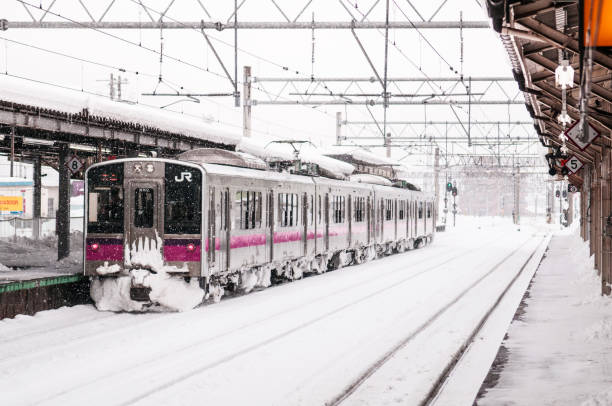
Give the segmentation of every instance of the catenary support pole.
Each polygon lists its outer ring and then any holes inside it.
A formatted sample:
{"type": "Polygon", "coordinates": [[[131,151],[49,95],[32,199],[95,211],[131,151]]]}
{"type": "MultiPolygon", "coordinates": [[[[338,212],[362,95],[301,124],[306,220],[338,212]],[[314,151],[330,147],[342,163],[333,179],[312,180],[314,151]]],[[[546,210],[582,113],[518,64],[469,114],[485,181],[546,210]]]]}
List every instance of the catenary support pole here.
{"type": "MultiPolygon", "coordinates": [[[[434,157],[434,192],[435,196],[434,213],[435,219],[438,219],[439,211],[439,199],[440,195],[439,184],[439,174],[440,170],[439,161],[440,157],[439,148],[436,147],[434,157]]],[[[434,226],[435,228],[435,223],[434,226]]]]}
{"type": "Polygon", "coordinates": [[[601,237],[602,241],[601,270],[602,278],[601,293],[604,295],[611,295],[610,283],[612,280],[611,270],[612,264],[612,236],[608,235],[607,229],[608,219],[612,210],[611,194],[612,192],[610,171],[612,167],[611,151],[610,148],[603,148],[602,154],[603,154],[601,174],[602,175],[601,186],[602,210],[602,230],[601,237]]]}
{"type": "Polygon", "coordinates": [[[58,239],[58,260],[68,257],[70,251],[69,242],[69,237],[70,219],[69,215],[70,193],[70,176],[68,167],[64,164],[68,161],[69,155],[69,148],[67,144],[62,143],[60,147],[58,167],[59,171],[59,199],[58,212],[56,218],[56,231],[58,239]]]}
{"type": "Polygon", "coordinates": [[[41,225],[41,194],[42,190],[41,183],[41,159],[38,155],[34,160],[33,175],[34,180],[33,213],[33,236],[37,241],[40,237],[41,225]]]}
{"type": "Polygon", "coordinates": [[[342,117],[342,113],[340,112],[336,112],[336,144],[340,145],[341,143],[341,133],[342,117]]]}
{"type": "Polygon", "coordinates": [[[11,140],[10,144],[11,148],[10,153],[10,177],[14,177],[14,171],[15,151],[15,127],[11,127],[11,140]]]}
{"type": "Polygon", "coordinates": [[[243,137],[251,137],[251,129],[252,127],[251,118],[251,67],[250,66],[244,66],[243,99],[243,137]]]}

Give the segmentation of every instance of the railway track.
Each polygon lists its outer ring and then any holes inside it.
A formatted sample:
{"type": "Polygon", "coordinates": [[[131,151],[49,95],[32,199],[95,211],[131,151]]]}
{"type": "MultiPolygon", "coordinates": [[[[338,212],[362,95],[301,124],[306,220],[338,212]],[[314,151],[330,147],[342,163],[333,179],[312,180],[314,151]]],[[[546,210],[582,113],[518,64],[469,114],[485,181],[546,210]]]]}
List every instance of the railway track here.
{"type": "MultiPolygon", "coordinates": [[[[92,336],[72,336],[69,342],[62,340],[57,343],[53,343],[49,333],[74,329],[86,324],[92,324],[96,330],[95,324],[102,320],[123,315],[130,316],[121,312],[103,316],[95,315],[90,319],[64,326],[32,332],[6,340],[0,342],[4,345],[15,344],[24,345],[23,338],[35,340],[37,336],[45,336],[48,344],[43,348],[28,353],[25,358],[33,358],[48,353],[53,353],[63,348],[68,349],[80,343],[89,341],[92,336]]],[[[221,338],[252,326],[286,314],[306,305],[318,302],[325,299],[331,295],[336,295],[372,283],[367,279],[333,291],[324,293],[306,302],[302,302],[264,318],[253,320],[227,332],[207,339],[209,341],[221,338]]],[[[151,315],[147,313],[145,320],[131,320],[129,324],[123,325],[111,330],[101,330],[95,339],[103,340],[130,330],[137,330],[149,325],[157,323],[167,323],[168,318],[179,318],[177,314],[151,315]]],[[[458,249],[446,256],[451,260],[481,249],[491,244],[490,242],[467,251],[458,249]]],[[[381,281],[394,276],[400,272],[406,272],[406,269],[391,268],[377,274],[377,280],[381,281]]],[[[5,357],[0,356],[0,366],[4,362],[11,360],[21,362],[25,359],[21,354],[7,350],[5,357]]],[[[410,266],[418,266],[433,260],[427,255],[424,259],[414,262],[410,266]]],[[[225,297],[224,302],[246,296],[241,294],[225,297]]],[[[286,285],[287,284],[277,284],[265,289],[257,290],[251,293],[267,289],[271,289],[286,285]]],[[[211,302],[202,305],[201,307],[207,307],[215,304],[211,302]]],[[[201,315],[192,314],[192,319],[201,315]]],[[[407,251],[406,255],[415,254],[407,251]]],[[[315,274],[309,277],[321,276],[315,274]]],[[[425,251],[417,251],[421,253],[425,251]]]]}
{"type": "MultiPolygon", "coordinates": [[[[101,400],[109,393],[101,388],[118,387],[129,388],[121,396],[114,392],[103,404],[127,404],[154,401],[174,393],[181,393],[184,386],[177,386],[185,381],[198,382],[234,368],[277,348],[299,340],[324,326],[333,325],[338,318],[353,317],[363,309],[374,307],[382,309],[381,304],[390,301],[389,297],[400,298],[423,284],[432,288],[422,300],[418,299],[410,306],[404,305],[392,313],[404,320],[421,319],[421,313],[436,310],[438,299],[448,296],[441,288],[454,290],[469,275],[475,274],[459,270],[471,268],[479,274],[504,254],[499,241],[494,245],[496,254],[483,259],[479,253],[492,251],[492,239],[483,238],[478,245],[464,244],[463,248],[425,250],[403,255],[400,258],[414,258],[409,267],[404,260],[394,256],[369,263],[375,267],[362,272],[356,268],[356,277],[346,278],[351,272],[333,272],[325,278],[309,278],[300,283],[302,292],[308,289],[311,293],[292,298],[301,289],[297,283],[275,286],[273,298],[264,291],[224,301],[205,315],[197,311],[166,315],[158,315],[130,327],[123,325],[115,329],[110,318],[108,331],[88,338],[84,336],[74,342],[36,348],[31,352],[25,352],[25,363],[34,364],[46,358],[63,359],[62,385],[37,388],[30,401],[40,404],[74,403],[85,396],[101,400]],[[80,377],[68,372],[81,362],[89,363],[100,357],[87,352],[86,348],[105,348],[107,344],[140,334],[145,334],[156,328],[186,332],[185,324],[200,330],[205,334],[191,334],[165,347],[166,336],[147,353],[140,351],[127,357],[124,362],[112,370],[104,367],[94,368],[80,377]],[[258,307],[271,298],[289,305],[279,310],[267,305],[268,311],[259,314],[258,307]],[[230,323],[222,328],[213,320],[229,314],[236,314],[238,323],[230,323]],[[449,286],[427,285],[427,281],[436,280],[443,276],[449,286]],[[245,300],[256,305],[251,312],[244,312],[245,300]],[[218,327],[211,330],[199,328],[211,322],[218,327]],[[254,319],[248,315],[260,315],[254,319]]],[[[8,371],[19,367],[22,357],[0,362],[0,368],[8,371]]],[[[352,350],[348,347],[336,353],[326,363],[342,362],[344,355],[352,350]]],[[[367,346],[373,330],[367,327],[368,335],[354,337],[367,346]]],[[[146,341],[138,339],[129,341],[132,351],[146,341]]],[[[319,371],[325,371],[325,367],[318,364],[311,364],[319,371]]],[[[138,322],[140,316],[122,314],[117,316],[129,316],[138,322]]],[[[382,351],[366,358],[373,360],[382,351]]],[[[377,351],[386,348],[379,345],[377,351]]]]}
{"type": "MultiPolygon", "coordinates": [[[[378,282],[391,278],[400,273],[408,274],[399,280],[395,279],[364,296],[338,307],[332,309],[327,312],[258,342],[231,353],[226,356],[179,375],[159,385],[153,390],[141,393],[127,401],[118,404],[127,405],[146,398],[164,390],[168,389],[190,377],[194,376],[209,370],[273,343],[329,317],[333,316],[354,305],[383,294],[408,282],[426,273],[438,270],[460,258],[474,255],[491,244],[491,241],[468,250],[459,249],[444,255],[441,260],[439,256],[432,258],[428,256],[422,260],[411,263],[415,267],[430,262],[434,263],[416,272],[411,272],[403,266],[386,270],[377,275],[378,282]]],[[[332,295],[337,295],[371,283],[371,280],[363,280],[340,289],[320,295],[313,299],[296,305],[266,317],[239,326],[223,333],[176,348],[167,354],[154,357],[142,363],[138,363],[120,371],[121,374],[137,376],[139,371],[147,370],[160,363],[169,362],[182,354],[188,355],[193,350],[211,344],[248,328],[256,326],[283,315],[325,299],[332,295]]],[[[113,379],[118,372],[102,376],[97,376],[85,382],[81,382],[78,386],[61,391],[41,400],[41,402],[56,400],[76,389],[81,389],[90,385],[99,385],[106,379],[113,379]]]]}
{"type": "MultiPolygon", "coordinates": [[[[483,281],[494,273],[505,263],[532,240],[528,240],[493,266],[490,270],[481,276],[435,312],[433,315],[406,336],[362,373],[358,378],[354,380],[340,393],[328,402],[325,406],[339,406],[346,400],[373,375],[379,370],[392,358],[416,337],[427,329],[441,316],[453,307],[456,303],[467,295],[483,281]]],[[[521,274],[546,239],[545,236],[536,246],[510,281],[501,292],[495,301],[487,310],[485,314],[471,332],[469,336],[456,351],[431,387],[427,394],[418,404],[422,406],[429,405],[445,382],[455,366],[474,338],[479,332],[489,317],[521,274]]]]}

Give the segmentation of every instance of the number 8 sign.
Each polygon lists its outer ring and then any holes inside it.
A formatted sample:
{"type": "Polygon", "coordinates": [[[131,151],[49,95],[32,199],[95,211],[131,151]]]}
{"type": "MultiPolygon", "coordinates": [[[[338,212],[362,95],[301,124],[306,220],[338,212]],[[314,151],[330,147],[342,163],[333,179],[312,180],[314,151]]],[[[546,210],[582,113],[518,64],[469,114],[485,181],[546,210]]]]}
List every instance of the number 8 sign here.
{"type": "Polygon", "coordinates": [[[576,156],[572,156],[566,163],[565,165],[572,174],[573,174],[580,170],[583,165],[583,164],[576,156]]]}
{"type": "Polygon", "coordinates": [[[79,172],[84,165],[83,164],[79,158],[75,155],[73,155],[73,156],[69,158],[65,165],[70,170],[73,175],[79,172]]]}

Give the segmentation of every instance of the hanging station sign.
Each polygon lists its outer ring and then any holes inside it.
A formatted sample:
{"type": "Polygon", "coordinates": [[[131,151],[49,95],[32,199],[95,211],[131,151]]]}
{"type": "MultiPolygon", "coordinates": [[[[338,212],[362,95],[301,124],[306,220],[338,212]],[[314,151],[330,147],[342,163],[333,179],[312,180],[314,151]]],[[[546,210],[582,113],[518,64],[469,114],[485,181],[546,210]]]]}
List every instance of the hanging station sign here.
{"type": "Polygon", "coordinates": [[[577,146],[582,150],[585,150],[594,140],[600,136],[600,134],[589,122],[588,127],[588,133],[585,141],[580,139],[581,127],[582,129],[581,121],[576,121],[567,131],[566,129],[565,135],[577,146]]]}
{"type": "Polygon", "coordinates": [[[80,158],[75,155],[72,155],[66,162],[65,164],[72,174],[73,176],[77,173],[82,169],[84,165],[80,158]]]}
{"type": "Polygon", "coordinates": [[[570,172],[570,173],[574,174],[580,170],[582,168],[583,164],[576,156],[573,156],[567,160],[563,166],[567,167],[570,172]]]}

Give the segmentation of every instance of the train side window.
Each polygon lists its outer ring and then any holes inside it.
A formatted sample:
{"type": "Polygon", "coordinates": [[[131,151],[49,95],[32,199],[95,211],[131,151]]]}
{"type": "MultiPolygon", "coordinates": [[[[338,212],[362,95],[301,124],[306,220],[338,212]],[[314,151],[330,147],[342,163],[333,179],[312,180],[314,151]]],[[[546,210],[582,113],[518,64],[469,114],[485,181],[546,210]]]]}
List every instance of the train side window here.
{"type": "Polygon", "coordinates": [[[134,226],[140,228],[152,228],[154,221],[154,190],[151,188],[135,188],[134,213],[134,226]]]}
{"type": "Polygon", "coordinates": [[[393,203],[391,199],[386,199],[385,202],[385,207],[386,205],[385,212],[385,220],[392,220],[392,207],[393,203]]]}
{"type": "Polygon", "coordinates": [[[344,223],[346,220],[346,196],[341,196],[335,195],[332,199],[332,207],[333,217],[334,223],[344,223]]]}
{"type": "Polygon", "coordinates": [[[318,224],[321,224],[322,220],[322,198],[320,194],[318,197],[318,215],[317,213],[318,219],[318,224]]]}
{"type": "Polygon", "coordinates": [[[403,220],[404,219],[405,209],[405,201],[400,201],[399,207],[399,211],[398,216],[399,220],[403,220]]]}
{"type": "Polygon", "coordinates": [[[365,211],[365,198],[363,197],[358,197],[356,198],[355,199],[355,205],[354,216],[355,222],[363,222],[365,217],[364,213],[365,211]]]}
{"type": "Polygon", "coordinates": [[[423,202],[418,202],[418,218],[421,219],[423,218],[423,202]]]}
{"type": "Polygon", "coordinates": [[[243,229],[252,229],[261,227],[262,205],[262,201],[261,192],[247,191],[236,191],[235,206],[235,212],[236,216],[235,220],[236,228],[243,229]]]}
{"type": "Polygon", "coordinates": [[[427,218],[431,218],[431,212],[432,206],[431,208],[432,204],[431,203],[427,203],[427,218]]]}
{"type": "Polygon", "coordinates": [[[278,197],[279,201],[278,205],[279,211],[279,221],[281,227],[287,227],[299,225],[298,224],[299,215],[298,217],[299,208],[298,195],[289,193],[279,193],[278,197]]]}
{"type": "Polygon", "coordinates": [[[309,207],[308,214],[309,216],[308,221],[308,225],[313,225],[314,221],[315,210],[314,203],[314,197],[313,195],[309,195],[309,207]]]}

